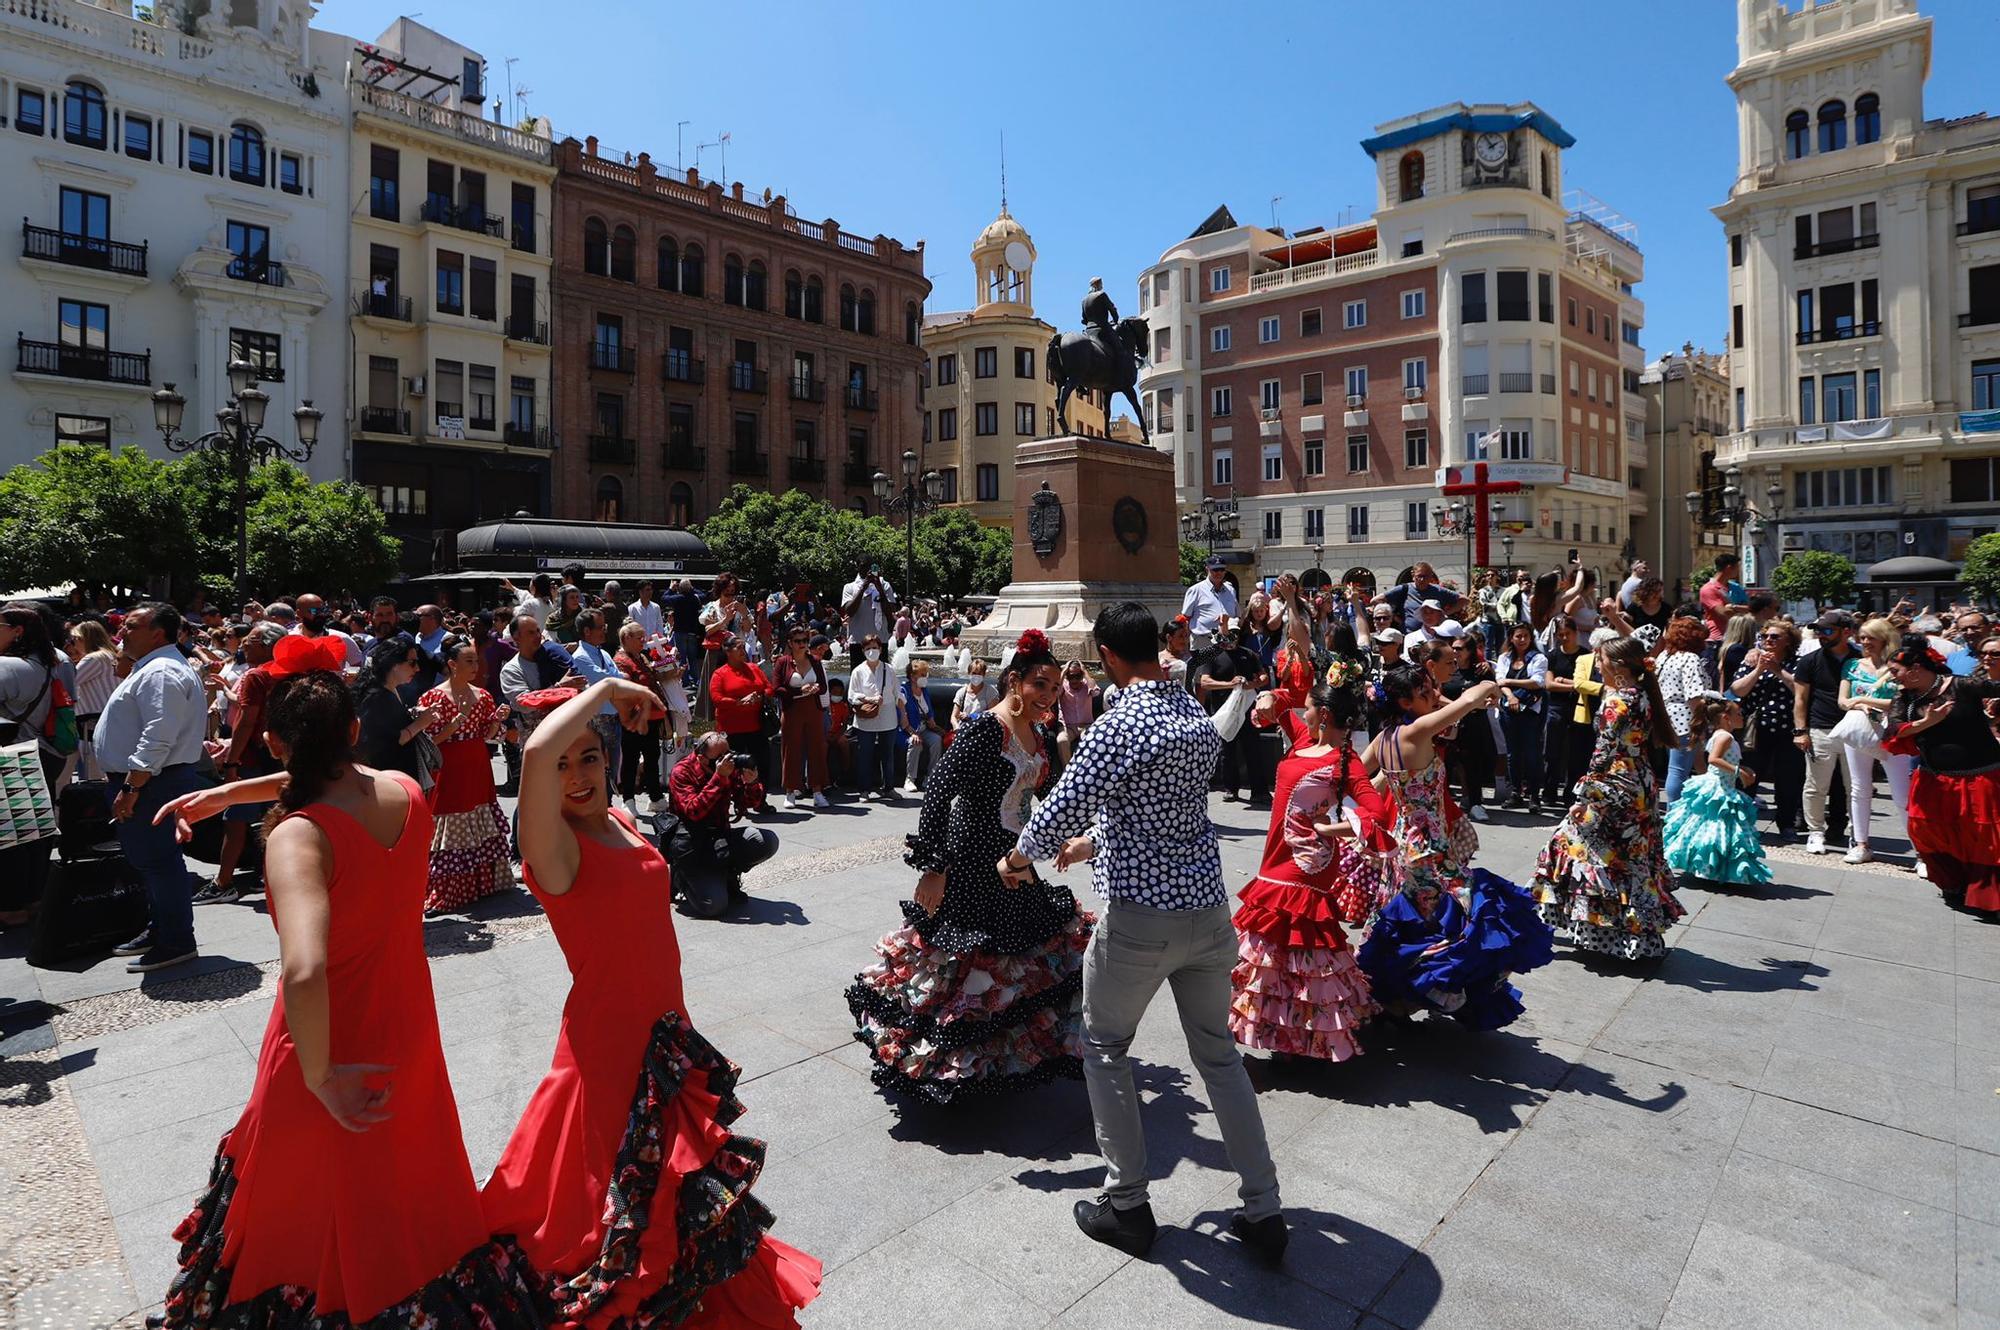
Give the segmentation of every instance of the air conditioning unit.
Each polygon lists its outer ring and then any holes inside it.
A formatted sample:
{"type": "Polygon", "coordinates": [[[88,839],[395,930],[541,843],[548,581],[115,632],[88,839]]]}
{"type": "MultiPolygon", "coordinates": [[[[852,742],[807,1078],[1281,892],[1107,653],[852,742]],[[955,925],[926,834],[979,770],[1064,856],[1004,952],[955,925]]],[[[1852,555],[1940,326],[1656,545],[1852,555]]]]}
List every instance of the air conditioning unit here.
{"type": "Polygon", "coordinates": [[[1404,389],[1406,401],[1413,401],[1421,400],[1425,396],[1426,389],[1421,386],[1409,386],[1404,389]]]}
{"type": "Polygon", "coordinates": [[[1276,421],[1281,418],[1281,410],[1278,408],[1263,408],[1261,411],[1261,419],[1266,422],[1276,421]]]}
{"type": "Polygon", "coordinates": [[[417,397],[422,397],[426,395],[427,389],[427,383],[426,376],[419,375],[406,378],[406,388],[408,396],[417,397]]]}
{"type": "Polygon", "coordinates": [[[1348,394],[1346,397],[1346,405],[1351,408],[1359,408],[1365,405],[1366,399],[1365,394],[1348,394]]]}

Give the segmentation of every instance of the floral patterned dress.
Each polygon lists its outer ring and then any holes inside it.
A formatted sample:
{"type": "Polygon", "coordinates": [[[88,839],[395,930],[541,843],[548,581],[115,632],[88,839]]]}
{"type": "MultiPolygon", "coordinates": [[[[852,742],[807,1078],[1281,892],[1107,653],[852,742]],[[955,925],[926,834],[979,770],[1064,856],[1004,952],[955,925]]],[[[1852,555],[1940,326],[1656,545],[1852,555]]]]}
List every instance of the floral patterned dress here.
{"type": "Polygon", "coordinates": [[[905,922],[877,943],[878,961],[859,973],[845,995],[857,1024],[855,1037],[873,1052],[873,1080],[886,1089],[921,1100],[944,1104],[965,1093],[1013,1088],[1061,1077],[1080,1077],[1082,959],[1095,919],[1081,910],[1068,887],[1038,879],[1014,890],[1002,885],[995,864],[1015,843],[1049,768],[1044,751],[1024,752],[1005,723],[989,711],[962,725],[927,782],[918,830],[908,838],[908,865],[945,874],[945,897],[935,917],[910,900],[901,904],[905,922]]]}
{"type": "Polygon", "coordinates": [[[1685,912],[1671,893],[1672,873],[1664,853],[1658,791],[1647,752],[1654,718],[1650,701],[1640,689],[1605,689],[1598,711],[1596,744],[1587,770],[1577,783],[1574,804],[1539,856],[1533,890],[1544,922],[1567,933],[1573,946],[1631,959],[1664,956],[1663,931],[1685,912]]]}
{"type": "Polygon", "coordinates": [[[443,736],[462,709],[447,686],[440,685],[423,694],[419,704],[435,709],[425,732],[438,742],[444,761],[428,799],[435,819],[425,911],[434,913],[458,910],[487,895],[507,889],[513,883],[507,821],[498,803],[487,740],[498,732],[500,722],[495,702],[483,689],[471,688],[470,716],[449,739],[443,736]]]}

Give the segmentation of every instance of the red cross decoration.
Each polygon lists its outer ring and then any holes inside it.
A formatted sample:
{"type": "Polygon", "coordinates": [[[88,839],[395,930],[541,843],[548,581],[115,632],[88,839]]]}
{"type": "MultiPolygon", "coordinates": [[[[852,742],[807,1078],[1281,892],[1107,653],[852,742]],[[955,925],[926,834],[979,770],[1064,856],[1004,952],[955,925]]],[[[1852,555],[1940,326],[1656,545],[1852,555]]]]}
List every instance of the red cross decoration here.
{"type": "Polygon", "coordinates": [[[1488,502],[1489,496],[1520,492],[1526,487],[1518,482],[1490,480],[1488,463],[1483,461],[1449,468],[1447,474],[1456,478],[1440,487],[1440,493],[1453,496],[1471,495],[1476,543],[1475,563],[1482,567],[1490,567],[1490,515],[1488,502]],[[1473,478],[1469,481],[1463,479],[1469,469],[1473,478]]]}

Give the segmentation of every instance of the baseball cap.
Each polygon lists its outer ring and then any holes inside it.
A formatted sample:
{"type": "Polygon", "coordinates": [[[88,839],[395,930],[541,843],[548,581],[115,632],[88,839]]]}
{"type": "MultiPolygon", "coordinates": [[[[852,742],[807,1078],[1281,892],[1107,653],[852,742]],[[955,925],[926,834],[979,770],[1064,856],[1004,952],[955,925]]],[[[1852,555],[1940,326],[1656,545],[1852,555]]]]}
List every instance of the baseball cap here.
{"type": "Polygon", "coordinates": [[[1435,598],[1427,598],[1420,602],[1420,608],[1443,612],[1444,608],[1443,604],[1435,598]]]}
{"type": "Polygon", "coordinates": [[[1431,631],[1438,637],[1449,639],[1455,639],[1463,636],[1465,631],[1463,627],[1452,621],[1448,621],[1431,631]]]}
{"type": "Polygon", "coordinates": [[[1404,634],[1399,630],[1392,627],[1378,630],[1371,635],[1371,640],[1377,643],[1401,643],[1404,639],[1404,634]]]}
{"type": "Polygon", "coordinates": [[[1824,612],[1815,620],[1812,626],[1816,631],[1824,631],[1839,628],[1853,629],[1856,625],[1855,617],[1847,611],[1837,609],[1824,612]]]}
{"type": "Polygon", "coordinates": [[[1217,570],[1226,568],[1226,561],[1219,555],[1211,555],[1206,560],[1204,566],[1206,570],[1217,570]]]}

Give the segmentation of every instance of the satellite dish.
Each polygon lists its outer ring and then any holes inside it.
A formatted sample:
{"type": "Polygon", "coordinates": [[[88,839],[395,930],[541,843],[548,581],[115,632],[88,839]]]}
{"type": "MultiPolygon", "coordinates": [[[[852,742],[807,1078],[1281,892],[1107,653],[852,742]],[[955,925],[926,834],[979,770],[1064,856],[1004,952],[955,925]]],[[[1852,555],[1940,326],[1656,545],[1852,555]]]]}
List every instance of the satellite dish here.
{"type": "Polygon", "coordinates": [[[1004,252],[1004,259],[1008,268],[1016,272],[1026,272],[1031,265],[1032,257],[1028,246],[1020,240],[1015,240],[1008,243],[1004,252]]]}

